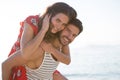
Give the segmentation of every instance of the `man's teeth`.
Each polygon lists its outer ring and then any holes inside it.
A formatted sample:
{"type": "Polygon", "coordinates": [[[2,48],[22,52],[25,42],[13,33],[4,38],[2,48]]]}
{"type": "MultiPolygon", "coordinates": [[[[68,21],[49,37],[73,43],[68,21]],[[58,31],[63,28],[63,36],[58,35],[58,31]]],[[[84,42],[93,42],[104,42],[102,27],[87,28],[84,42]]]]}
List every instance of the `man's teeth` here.
{"type": "Polygon", "coordinates": [[[68,42],[69,41],[65,36],[64,40],[68,42]]]}

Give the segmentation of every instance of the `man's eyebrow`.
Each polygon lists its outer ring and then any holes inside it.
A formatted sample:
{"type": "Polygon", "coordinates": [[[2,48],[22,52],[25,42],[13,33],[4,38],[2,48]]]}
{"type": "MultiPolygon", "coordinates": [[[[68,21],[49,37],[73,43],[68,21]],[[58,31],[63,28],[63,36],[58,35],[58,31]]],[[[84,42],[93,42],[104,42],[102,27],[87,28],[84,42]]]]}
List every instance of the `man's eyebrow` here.
{"type": "Polygon", "coordinates": [[[70,32],[72,31],[68,28],[70,27],[66,27],[66,29],[70,32]]]}

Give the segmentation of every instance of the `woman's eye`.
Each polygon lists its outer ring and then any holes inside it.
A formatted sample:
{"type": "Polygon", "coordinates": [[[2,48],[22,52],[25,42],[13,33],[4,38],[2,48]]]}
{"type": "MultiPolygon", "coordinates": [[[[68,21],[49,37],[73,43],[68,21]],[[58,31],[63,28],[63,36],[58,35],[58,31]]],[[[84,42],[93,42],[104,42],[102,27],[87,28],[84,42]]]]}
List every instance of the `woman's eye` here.
{"type": "Polygon", "coordinates": [[[60,20],[58,19],[55,20],[58,22],[60,22],[60,20]]]}
{"type": "Polygon", "coordinates": [[[66,25],[68,24],[63,24],[64,27],[68,26],[66,25]]]}

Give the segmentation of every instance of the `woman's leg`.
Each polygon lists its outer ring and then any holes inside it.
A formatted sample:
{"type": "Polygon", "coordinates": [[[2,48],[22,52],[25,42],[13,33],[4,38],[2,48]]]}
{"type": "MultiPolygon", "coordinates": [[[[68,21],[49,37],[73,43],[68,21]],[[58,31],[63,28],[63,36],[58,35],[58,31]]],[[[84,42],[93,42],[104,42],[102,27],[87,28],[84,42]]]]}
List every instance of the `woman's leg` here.
{"type": "Polygon", "coordinates": [[[69,80],[64,76],[60,73],[60,72],[56,70],[53,74],[53,80],[69,80]]]}

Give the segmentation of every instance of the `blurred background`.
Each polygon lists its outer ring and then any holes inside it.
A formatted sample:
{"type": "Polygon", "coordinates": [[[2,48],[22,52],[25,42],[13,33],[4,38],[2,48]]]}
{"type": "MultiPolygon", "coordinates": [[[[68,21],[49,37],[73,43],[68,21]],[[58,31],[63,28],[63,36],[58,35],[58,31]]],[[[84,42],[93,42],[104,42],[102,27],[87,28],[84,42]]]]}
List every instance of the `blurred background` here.
{"type": "MultiPolygon", "coordinates": [[[[70,80],[119,80],[120,78],[120,27],[120,0],[9,0],[1,0],[0,3],[0,54],[0,63],[2,63],[7,57],[9,53],[12,46],[16,40],[19,32],[20,24],[19,26],[20,21],[23,21],[27,16],[31,15],[42,14],[48,6],[56,2],[65,2],[71,6],[76,10],[78,15],[77,18],[78,18],[82,21],[84,29],[82,33],[70,44],[70,48],[72,61],[70,65],[66,65],[62,64],[58,67],[58,70],[70,80]]],[[[1,70],[0,73],[1,75],[1,70]]]]}

